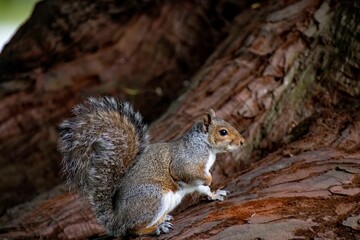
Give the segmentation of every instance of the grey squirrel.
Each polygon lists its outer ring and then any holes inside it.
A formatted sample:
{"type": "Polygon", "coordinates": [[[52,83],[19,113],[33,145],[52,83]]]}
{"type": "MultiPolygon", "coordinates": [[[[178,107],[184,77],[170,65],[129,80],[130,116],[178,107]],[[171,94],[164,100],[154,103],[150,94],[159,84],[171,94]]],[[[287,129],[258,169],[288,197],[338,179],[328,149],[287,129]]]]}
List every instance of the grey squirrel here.
{"type": "Polygon", "coordinates": [[[212,181],[212,177],[209,171],[215,160],[216,153],[233,151],[243,144],[244,139],[235,128],[225,121],[217,117],[212,109],[205,113],[201,121],[196,121],[189,131],[174,142],[149,144],[148,139],[147,126],[143,123],[142,116],[131,107],[129,103],[118,100],[110,96],[102,98],[89,98],[85,103],[77,105],[73,110],[74,117],[63,121],[59,126],[60,135],[58,142],[59,149],[63,156],[63,171],[66,175],[68,182],[75,185],[89,200],[98,222],[105,226],[108,233],[115,236],[123,236],[127,234],[139,235],[169,233],[173,228],[170,213],[181,201],[185,195],[194,192],[198,192],[213,200],[222,200],[228,191],[220,190],[212,192],[209,187],[212,181]]]}

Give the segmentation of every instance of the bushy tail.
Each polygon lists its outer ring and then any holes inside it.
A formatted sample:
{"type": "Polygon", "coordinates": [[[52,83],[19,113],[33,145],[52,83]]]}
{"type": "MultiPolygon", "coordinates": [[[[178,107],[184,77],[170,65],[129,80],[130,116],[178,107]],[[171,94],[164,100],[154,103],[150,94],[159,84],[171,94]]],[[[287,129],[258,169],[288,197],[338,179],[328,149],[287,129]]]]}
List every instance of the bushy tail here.
{"type": "Polygon", "coordinates": [[[97,218],[100,223],[104,224],[107,229],[112,228],[112,219],[114,215],[113,200],[114,193],[125,172],[133,165],[137,157],[143,150],[147,144],[147,127],[142,121],[142,117],[138,112],[134,112],[133,108],[126,102],[122,102],[110,97],[103,98],[90,98],[83,104],[78,105],[74,108],[73,112],[75,116],[61,123],[59,127],[60,131],[60,136],[58,142],[59,149],[63,156],[63,171],[66,175],[69,183],[76,186],[80,190],[88,197],[97,218]]]}

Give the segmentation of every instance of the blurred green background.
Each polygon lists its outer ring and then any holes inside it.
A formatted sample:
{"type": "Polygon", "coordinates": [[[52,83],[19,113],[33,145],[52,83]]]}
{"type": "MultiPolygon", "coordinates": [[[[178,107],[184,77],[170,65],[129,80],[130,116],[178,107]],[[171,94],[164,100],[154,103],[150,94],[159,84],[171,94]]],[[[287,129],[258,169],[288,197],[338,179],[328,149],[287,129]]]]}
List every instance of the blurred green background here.
{"type": "Polygon", "coordinates": [[[11,37],[19,26],[29,17],[31,13],[36,2],[40,0],[0,0],[0,53],[5,43],[9,41],[11,37]]]}

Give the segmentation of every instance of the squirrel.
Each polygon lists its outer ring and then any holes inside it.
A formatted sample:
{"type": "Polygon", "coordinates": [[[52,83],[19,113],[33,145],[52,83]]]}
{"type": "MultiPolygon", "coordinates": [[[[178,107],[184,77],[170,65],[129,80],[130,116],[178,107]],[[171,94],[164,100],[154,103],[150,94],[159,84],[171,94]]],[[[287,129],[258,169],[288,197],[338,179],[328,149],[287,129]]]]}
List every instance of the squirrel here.
{"type": "Polygon", "coordinates": [[[205,195],[211,200],[223,200],[228,193],[224,190],[211,191],[209,187],[212,181],[212,177],[209,171],[215,160],[216,153],[233,151],[242,145],[245,141],[235,128],[221,118],[216,117],[215,112],[211,109],[203,115],[203,119],[195,122],[189,131],[177,140],[172,142],[150,144],[146,126],[140,113],[134,111],[132,106],[127,102],[119,100],[113,97],[101,97],[99,98],[88,98],[85,102],[74,107],[73,111],[74,117],[63,121],[59,126],[58,150],[63,154],[63,171],[67,178],[68,183],[75,185],[89,200],[98,222],[104,226],[108,234],[115,236],[136,235],[157,235],[170,232],[174,227],[171,223],[172,217],[169,213],[180,203],[185,195],[195,192],[205,195]]]}

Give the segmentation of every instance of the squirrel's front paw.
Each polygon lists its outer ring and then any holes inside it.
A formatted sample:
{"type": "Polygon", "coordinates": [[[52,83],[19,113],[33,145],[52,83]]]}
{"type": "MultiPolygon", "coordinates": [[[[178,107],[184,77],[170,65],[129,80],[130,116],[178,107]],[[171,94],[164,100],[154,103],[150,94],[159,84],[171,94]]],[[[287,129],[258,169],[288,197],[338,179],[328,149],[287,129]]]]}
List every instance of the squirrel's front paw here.
{"type": "Polygon", "coordinates": [[[230,193],[230,192],[226,190],[222,190],[218,189],[218,190],[215,191],[217,192],[212,192],[212,194],[213,195],[209,196],[210,200],[216,200],[223,201],[226,195],[230,193]]]}
{"type": "MultiPolygon", "coordinates": [[[[158,227],[156,231],[156,235],[161,235],[159,234],[164,233],[166,234],[170,232],[172,232],[170,231],[174,228],[173,227],[172,223],[168,222],[169,221],[165,221],[161,223],[158,227]]],[[[168,216],[172,217],[169,215],[168,215],[168,216]]]]}
{"type": "Polygon", "coordinates": [[[173,218],[171,215],[166,215],[165,218],[164,222],[169,222],[174,219],[173,218]]]}

